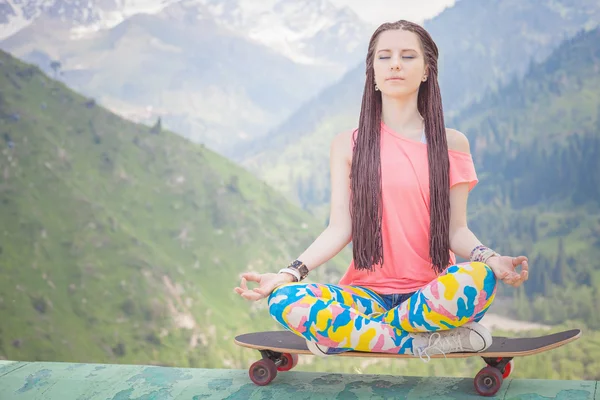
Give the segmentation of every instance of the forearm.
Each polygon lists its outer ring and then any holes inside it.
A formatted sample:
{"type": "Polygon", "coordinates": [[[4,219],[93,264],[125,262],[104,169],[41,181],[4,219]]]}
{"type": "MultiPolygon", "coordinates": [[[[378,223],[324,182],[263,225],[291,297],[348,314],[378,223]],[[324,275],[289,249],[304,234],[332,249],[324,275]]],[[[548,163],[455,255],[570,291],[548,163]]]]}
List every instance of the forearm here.
{"type": "Polygon", "coordinates": [[[482,244],[479,239],[475,236],[467,226],[457,228],[451,232],[450,239],[450,247],[453,253],[460,257],[464,259],[469,260],[471,251],[477,246],[482,244]]]}
{"type": "Polygon", "coordinates": [[[307,266],[310,272],[311,271],[328,261],[336,255],[350,242],[351,238],[350,232],[342,227],[328,226],[303,253],[297,258],[307,266]]]}

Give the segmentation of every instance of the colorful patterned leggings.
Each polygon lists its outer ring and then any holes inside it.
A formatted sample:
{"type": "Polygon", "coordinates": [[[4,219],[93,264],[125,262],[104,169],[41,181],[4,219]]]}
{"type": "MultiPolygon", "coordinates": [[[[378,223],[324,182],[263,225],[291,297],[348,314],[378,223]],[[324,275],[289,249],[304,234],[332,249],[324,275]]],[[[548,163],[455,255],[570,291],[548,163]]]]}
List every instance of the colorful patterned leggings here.
{"type": "Polygon", "coordinates": [[[278,287],[269,296],[268,303],[271,316],[285,328],[308,340],[330,347],[369,352],[381,352],[401,354],[413,354],[411,332],[430,332],[455,328],[471,321],[479,321],[492,303],[496,293],[497,281],[489,266],[478,262],[453,264],[434,280],[419,290],[398,306],[388,309],[383,298],[371,290],[362,287],[321,284],[291,283],[278,287]]]}

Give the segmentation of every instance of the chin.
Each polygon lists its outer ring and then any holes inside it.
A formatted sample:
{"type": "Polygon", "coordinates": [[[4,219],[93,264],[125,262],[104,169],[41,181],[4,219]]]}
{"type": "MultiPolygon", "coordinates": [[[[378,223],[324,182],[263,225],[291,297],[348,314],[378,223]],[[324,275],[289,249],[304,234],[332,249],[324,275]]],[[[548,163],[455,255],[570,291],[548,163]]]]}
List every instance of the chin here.
{"type": "Polygon", "coordinates": [[[418,89],[411,89],[413,90],[406,88],[399,88],[395,89],[388,89],[384,91],[382,91],[382,95],[389,98],[402,98],[415,95],[417,92],[418,94],[418,89]]]}

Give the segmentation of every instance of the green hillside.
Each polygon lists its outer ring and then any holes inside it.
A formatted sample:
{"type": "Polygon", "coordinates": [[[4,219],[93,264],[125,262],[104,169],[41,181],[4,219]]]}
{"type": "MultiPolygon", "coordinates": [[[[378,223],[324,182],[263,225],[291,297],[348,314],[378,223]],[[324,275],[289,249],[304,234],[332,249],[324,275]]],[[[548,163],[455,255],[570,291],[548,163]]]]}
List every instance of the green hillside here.
{"type": "Polygon", "coordinates": [[[532,66],[523,80],[516,80],[496,93],[492,93],[449,123],[468,133],[472,132],[472,149],[482,184],[469,201],[477,212],[472,219],[474,229],[505,252],[524,253],[532,257],[532,274],[524,293],[513,293],[517,298],[513,312],[520,317],[535,321],[558,323],[567,318],[581,318],[596,329],[600,329],[600,316],[597,311],[600,303],[600,136],[600,37],[600,28],[566,40],[547,61],[532,66]],[[525,294],[536,305],[532,308],[525,306],[525,294]]]}
{"type": "MultiPolygon", "coordinates": [[[[311,216],[286,202],[283,197],[253,176],[219,156],[172,133],[127,122],[42,74],[36,67],[21,63],[2,51],[0,55],[0,145],[0,218],[3,232],[0,239],[0,356],[7,359],[153,363],[199,366],[226,366],[233,355],[232,335],[251,329],[271,329],[276,326],[263,310],[263,302],[252,307],[232,292],[244,270],[274,271],[286,265],[314,240],[322,228],[311,216]]],[[[349,261],[349,253],[343,253],[319,272],[323,280],[325,274],[336,274],[349,261]]]]}
{"type": "Polygon", "coordinates": [[[432,20],[426,22],[424,26],[436,41],[440,51],[440,84],[444,100],[445,116],[451,116],[463,110],[490,90],[502,87],[513,77],[521,78],[526,72],[532,62],[542,62],[567,38],[574,36],[580,29],[592,29],[600,25],[600,3],[595,0],[567,0],[533,1],[506,0],[482,2],[477,0],[461,0],[432,20]]]}

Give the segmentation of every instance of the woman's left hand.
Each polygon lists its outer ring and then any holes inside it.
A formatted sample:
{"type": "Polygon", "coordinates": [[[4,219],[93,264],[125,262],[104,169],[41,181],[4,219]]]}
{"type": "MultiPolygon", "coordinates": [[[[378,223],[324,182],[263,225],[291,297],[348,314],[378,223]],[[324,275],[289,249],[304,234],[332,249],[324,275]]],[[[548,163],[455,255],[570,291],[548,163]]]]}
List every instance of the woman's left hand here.
{"type": "Polygon", "coordinates": [[[487,259],[487,264],[492,270],[498,280],[501,280],[505,283],[518,288],[522,283],[528,279],[528,260],[526,256],[511,257],[507,256],[494,256],[487,259]],[[522,268],[519,274],[516,270],[520,264],[522,268]]]}

